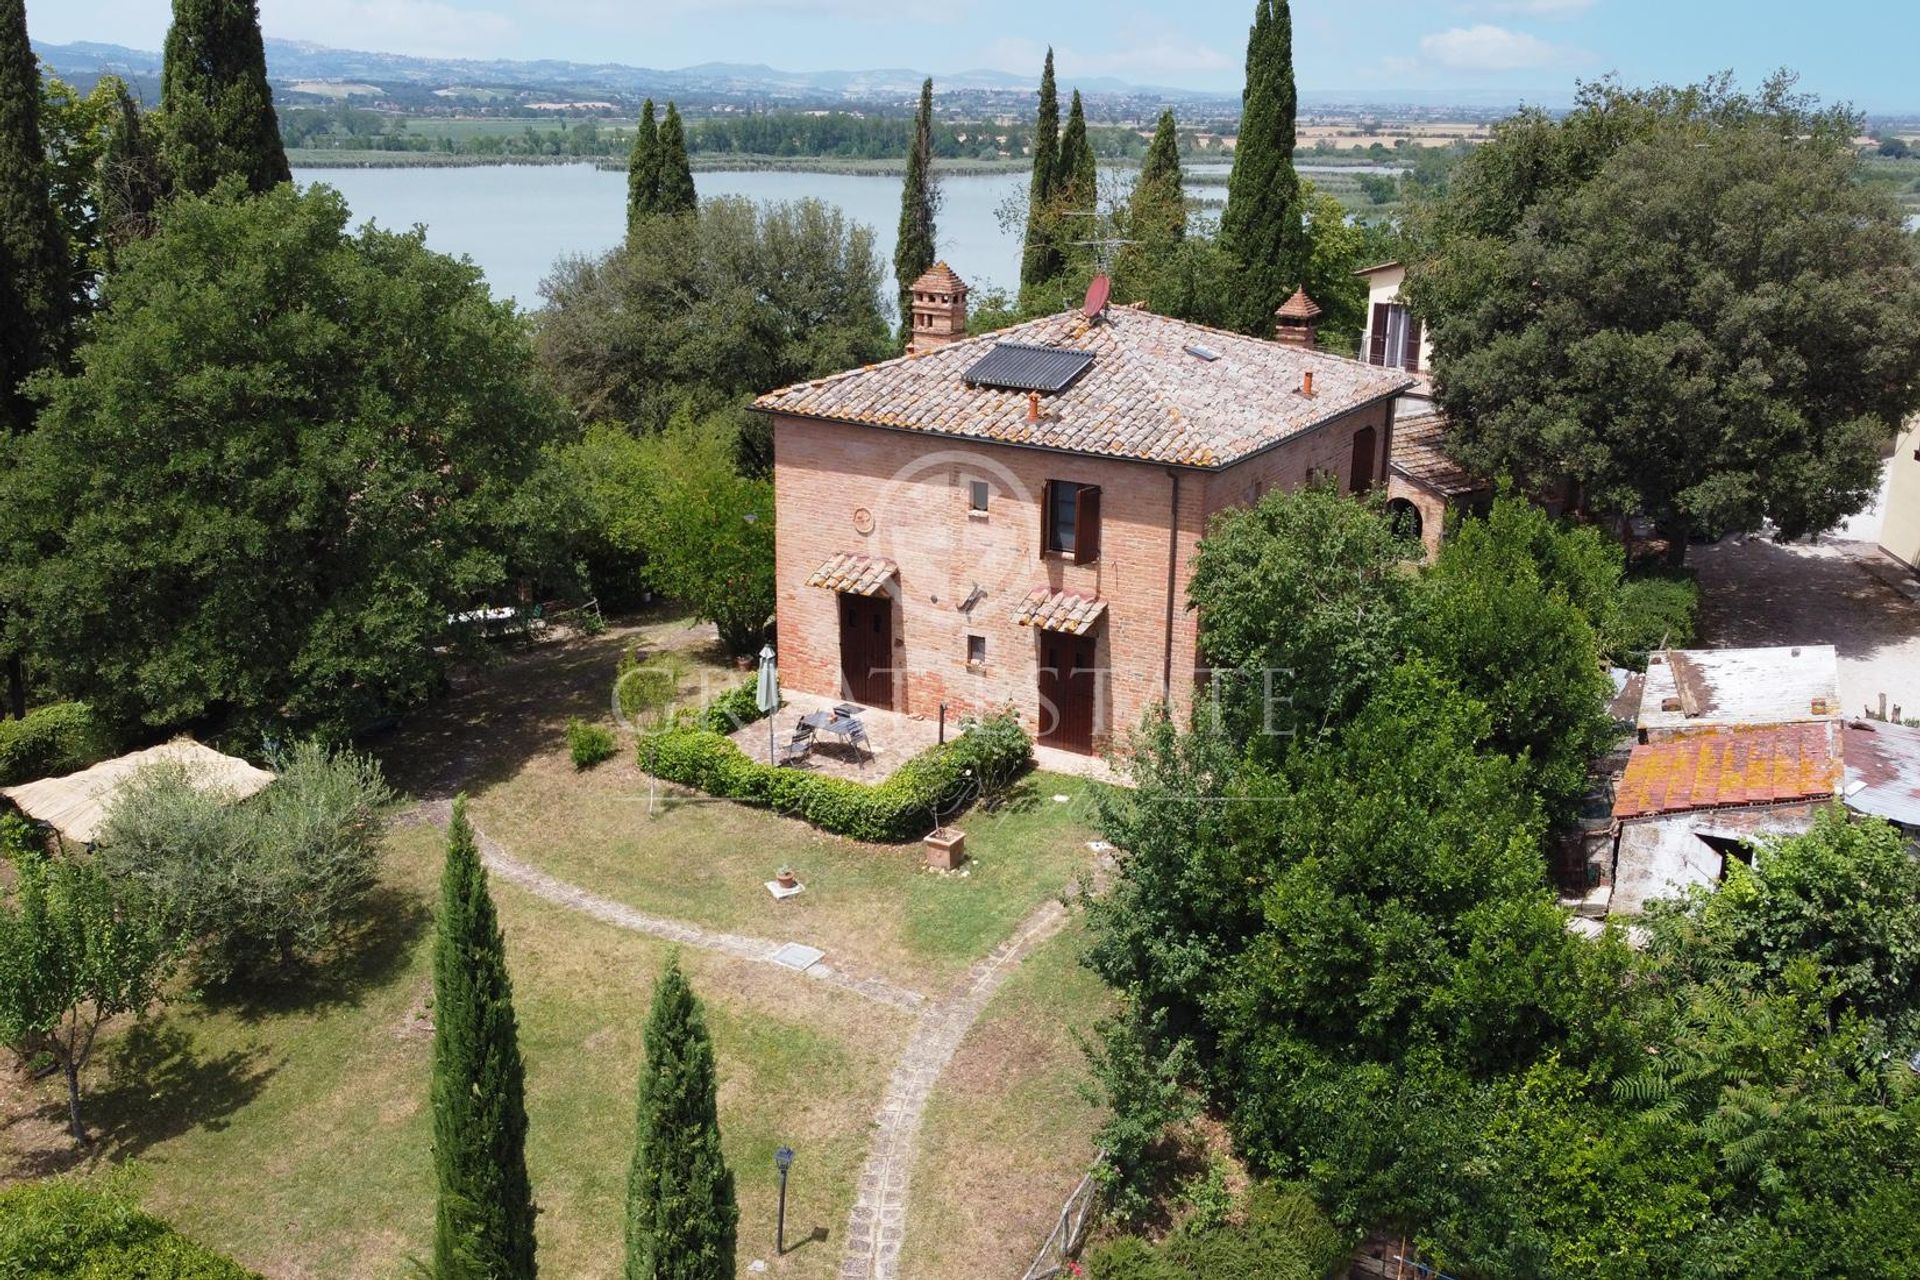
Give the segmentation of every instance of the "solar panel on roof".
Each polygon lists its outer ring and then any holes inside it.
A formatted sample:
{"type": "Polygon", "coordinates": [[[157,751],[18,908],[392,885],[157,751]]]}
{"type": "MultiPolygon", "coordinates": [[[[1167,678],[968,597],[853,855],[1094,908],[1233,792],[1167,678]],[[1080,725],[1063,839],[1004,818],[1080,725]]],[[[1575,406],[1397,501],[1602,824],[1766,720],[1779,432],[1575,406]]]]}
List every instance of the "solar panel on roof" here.
{"type": "Polygon", "coordinates": [[[963,379],[967,384],[999,389],[1056,393],[1067,388],[1092,365],[1095,356],[1085,351],[1012,343],[999,343],[964,372],[963,379]]]}

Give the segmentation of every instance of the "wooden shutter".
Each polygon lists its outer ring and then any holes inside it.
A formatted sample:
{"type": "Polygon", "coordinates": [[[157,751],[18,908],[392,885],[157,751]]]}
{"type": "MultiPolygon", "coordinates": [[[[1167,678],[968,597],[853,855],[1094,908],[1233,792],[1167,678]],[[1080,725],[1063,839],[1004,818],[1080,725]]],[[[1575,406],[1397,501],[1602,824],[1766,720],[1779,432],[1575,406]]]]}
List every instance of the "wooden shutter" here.
{"type": "Polygon", "coordinates": [[[1419,372],[1422,335],[1421,321],[1409,314],[1406,327],[1404,369],[1409,372],[1419,372]]]}
{"type": "Polygon", "coordinates": [[[1101,538],[1100,519],[1100,490],[1098,486],[1082,485],[1076,495],[1074,560],[1078,563],[1090,563],[1099,559],[1101,538]]]}
{"type": "Polygon", "coordinates": [[[1049,480],[1043,484],[1042,503],[1041,554],[1046,554],[1052,551],[1054,544],[1053,528],[1054,488],[1058,482],[1049,480]]]}
{"type": "Polygon", "coordinates": [[[1386,365],[1386,347],[1389,316],[1389,305],[1385,303],[1375,303],[1372,309],[1372,318],[1369,348],[1368,362],[1375,365],[1386,365]]]}

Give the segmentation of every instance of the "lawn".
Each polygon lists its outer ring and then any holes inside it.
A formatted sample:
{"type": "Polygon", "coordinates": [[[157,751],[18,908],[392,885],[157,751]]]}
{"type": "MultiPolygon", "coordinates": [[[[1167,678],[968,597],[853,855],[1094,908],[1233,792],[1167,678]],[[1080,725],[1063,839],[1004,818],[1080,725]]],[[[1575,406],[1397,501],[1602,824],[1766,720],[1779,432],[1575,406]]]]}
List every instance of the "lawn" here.
{"type": "Polygon", "coordinates": [[[1073,1030],[1088,1031],[1112,999],[1099,979],[1079,963],[1087,938],[1077,918],[1068,930],[1031,955],[988,1006],[936,1086],[923,1123],[900,1274],[955,1280],[999,1280],[1019,1276],[1032,1259],[1093,1157],[1092,1133],[1099,1115],[1079,1091],[1089,1072],[1073,1030]]]}
{"type": "MultiPolygon", "coordinates": [[[[141,1202],[191,1235],[276,1279],[410,1276],[429,1248],[433,1197],[428,1096],[431,911],[444,837],[431,826],[397,827],[368,931],[351,965],[267,1001],[182,1000],[141,1026],[113,1028],[88,1078],[87,1118],[99,1137],[82,1159],[64,1142],[57,1082],[0,1081],[0,1180],[132,1162],[141,1202]]],[[[651,789],[624,739],[620,757],[584,774],[567,763],[563,731],[570,715],[607,719],[615,662],[622,651],[674,649],[686,659],[688,698],[739,682],[703,630],[660,615],[596,638],[503,653],[380,747],[392,778],[416,797],[468,791],[475,823],[524,862],[641,910],[714,928],[814,943],[836,967],[938,995],[1090,863],[1086,783],[1035,775],[1004,806],[964,818],[974,859],[964,876],[922,871],[919,847],[862,846],[761,811],[651,789]],[[797,900],[775,905],[760,883],[789,861],[810,887],[797,900]]],[[[741,1273],[756,1258],[796,1280],[833,1275],[878,1102],[912,1031],[913,1015],[778,969],[689,947],[681,958],[707,1007],[720,1064],[722,1137],[741,1189],[741,1273]],[[774,1147],[795,1148],[785,1258],[772,1258],[774,1147]]],[[[616,1276],[642,1023],[667,944],[586,917],[495,880],[529,1075],[529,1157],[538,1203],[542,1272],[570,1278],[616,1276]]],[[[950,1213],[958,1243],[940,1243],[940,1266],[902,1274],[945,1275],[975,1248],[1011,1258],[1085,1165],[1085,1108],[1064,1084],[1080,1066],[1061,1018],[1092,1019],[1102,993],[1071,961],[1075,943],[1054,941],[1013,974],[935,1094],[926,1136],[940,1145],[915,1176],[923,1249],[950,1213]],[[942,1193],[943,1167],[962,1171],[978,1193],[960,1200],[942,1193]]]]}
{"type": "MultiPolygon", "coordinates": [[[[273,1277],[400,1277],[429,1250],[433,1198],[427,1084],[431,1033],[424,1018],[430,980],[427,908],[441,856],[440,832],[414,827],[395,833],[378,944],[352,980],[272,1006],[181,1005],[108,1045],[91,1080],[87,1117],[100,1133],[91,1166],[139,1157],[138,1189],[144,1205],[192,1236],[273,1277]]],[[[741,1190],[741,1264],[770,1255],[774,1208],[770,1153],[783,1141],[799,1152],[789,1199],[789,1239],[826,1233],[773,1264],[773,1273],[801,1279],[832,1274],[872,1111],[910,1029],[909,1016],[807,980],[689,950],[681,960],[706,1001],[720,1066],[722,1138],[741,1190]]],[[[612,1277],[619,1273],[625,1172],[631,1149],[633,1088],[647,1003],[667,946],[574,916],[506,886],[496,885],[528,1069],[529,1159],[538,1202],[541,1269],[559,1277],[612,1277]]],[[[39,1110],[13,1125],[20,1174],[65,1164],[55,1093],[41,1090],[39,1110]]]]}

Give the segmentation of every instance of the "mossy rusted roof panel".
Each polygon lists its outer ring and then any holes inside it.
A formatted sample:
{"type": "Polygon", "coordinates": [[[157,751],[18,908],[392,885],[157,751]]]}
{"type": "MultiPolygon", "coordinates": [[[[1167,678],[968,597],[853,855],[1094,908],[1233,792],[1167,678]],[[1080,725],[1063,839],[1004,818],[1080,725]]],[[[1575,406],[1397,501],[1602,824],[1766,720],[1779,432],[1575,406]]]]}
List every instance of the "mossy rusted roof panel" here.
{"type": "Polygon", "coordinates": [[[1622,819],[1727,807],[1763,805],[1831,799],[1840,792],[1842,773],[1840,726],[1830,721],[1706,730],[1635,746],[1617,789],[1613,814],[1622,819]]]}

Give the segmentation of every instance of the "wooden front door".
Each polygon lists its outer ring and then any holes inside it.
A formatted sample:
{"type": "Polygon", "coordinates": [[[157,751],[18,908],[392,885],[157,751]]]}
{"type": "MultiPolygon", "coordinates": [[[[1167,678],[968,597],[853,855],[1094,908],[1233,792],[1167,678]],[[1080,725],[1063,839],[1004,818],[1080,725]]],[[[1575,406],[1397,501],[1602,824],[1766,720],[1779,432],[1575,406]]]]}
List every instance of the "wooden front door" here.
{"type": "Polygon", "coordinates": [[[1093,752],[1094,711],[1098,688],[1095,638],[1048,631],[1040,633],[1041,661],[1038,679],[1040,744],[1085,754],[1093,752]]]}
{"type": "Polygon", "coordinates": [[[840,599],[840,646],[844,696],[856,703],[876,709],[889,710],[893,708],[893,638],[891,598],[885,595],[873,597],[842,593],[840,599]]]}

